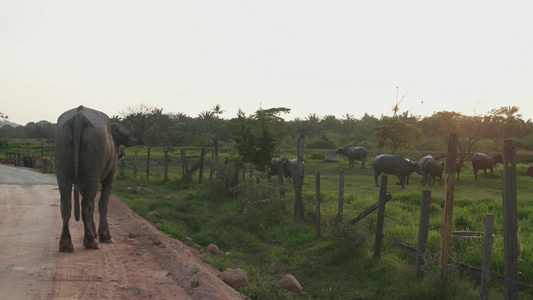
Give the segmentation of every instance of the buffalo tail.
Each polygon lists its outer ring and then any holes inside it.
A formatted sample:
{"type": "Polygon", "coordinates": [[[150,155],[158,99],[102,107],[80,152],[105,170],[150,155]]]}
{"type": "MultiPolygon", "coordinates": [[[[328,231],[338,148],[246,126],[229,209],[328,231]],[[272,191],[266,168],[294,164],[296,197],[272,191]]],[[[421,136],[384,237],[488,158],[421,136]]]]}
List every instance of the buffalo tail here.
{"type": "Polygon", "coordinates": [[[79,221],[80,217],[80,208],[79,193],[76,183],[74,186],[74,212],[75,220],[78,221],[79,221]]]}

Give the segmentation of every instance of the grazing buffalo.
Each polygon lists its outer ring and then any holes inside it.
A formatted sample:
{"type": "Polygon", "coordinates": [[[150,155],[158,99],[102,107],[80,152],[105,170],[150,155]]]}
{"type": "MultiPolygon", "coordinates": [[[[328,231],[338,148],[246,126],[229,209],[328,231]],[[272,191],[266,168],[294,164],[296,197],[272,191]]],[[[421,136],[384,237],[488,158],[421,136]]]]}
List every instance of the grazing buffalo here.
{"type": "Polygon", "coordinates": [[[455,170],[457,174],[457,180],[459,180],[460,175],[462,167],[464,166],[464,162],[462,158],[461,159],[457,159],[456,161],[455,170]]]}
{"type": "Polygon", "coordinates": [[[420,170],[422,173],[422,185],[425,186],[426,182],[429,182],[429,186],[431,186],[431,179],[433,179],[433,187],[435,184],[435,177],[439,177],[439,183],[441,186],[442,180],[441,180],[444,167],[444,163],[440,163],[434,159],[431,155],[424,156],[419,162],[420,170]]]}
{"type": "Polygon", "coordinates": [[[362,147],[350,147],[346,148],[338,148],[335,153],[336,154],[342,154],[347,157],[349,161],[350,167],[354,167],[354,164],[355,160],[360,160],[362,161],[361,168],[366,168],[365,163],[367,155],[367,151],[366,148],[362,147]]]}
{"type": "Polygon", "coordinates": [[[291,176],[290,171],[291,170],[287,171],[288,158],[273,158],[269,165],[270,171],[270,175],[275,176],[276,176],[281,172],[284,178],[285,177],[289,177],[291,176]]]}
{"type": "Polygon", "coordinates": [[[478,179],[477,174],[479,170],[484,170],[484,175],[486,179],[487,176],[487,169],[490,169],[492,176],[494,166],[498,163],[503,163],[503,159],[501,154],[491,155],[492,154],[482,153],[478,153],[473,156],[471,160],[476,181],[478,179]]]}
{"type": "Polygon", "coordinates": [[[435,186],[435,178],[438,177],[439,179],[439,185],[443,184],[442,183],[442,176],[444,169],[444,164],[443,162],[439,162],[435,160],[430,160],[425,164],[425,168],[424,172],[423,177],[425,177],[430,187],[431,185],[435,186]]]}
{"type": "Polygon", "coordinates": [[[298,164],[298,160],[296,159],[292,159],[290,160],[284,157],[285,158],[274,158],[269,165],[270,171],[270,175],[275,176],[277,176],[279,171],[281,171],[285,179],[286,178],[292,178],[292,174],[297,171],[298,164]]]}
{"type": "Polygon", "coordinates": [[[436,160],[430,155],[426,155],[428,156],[423,157],[418,163],[420,167],[420,170],[422,174],[422,183],[424,187],[427,180],[427,178],[425,175],[425,167],[428,161],[432,161],[436,160]]]}
{"type": "Polygon", "coordinates": [[[533,177],[533,167],[531,164],[526,171],[524,175],[528,176],[533,177]]]}
{"type": "Polygon", "coordinates": [[[75,211],[75,219],[79,220],[79,192],[82,197],[81,212],[84,225],[84,238],[83,245],[88,249],[99,249],[98,237],[101,242],[113,242],[107,223],[108,200],[115,180],[116,159],[124,153],[120,150],[120,145],[127,146],[143,145],[142,141],[132,136],[131,126],[129,131],[119,124],[112,124],[108,116],[101,112],[81,106],[62,114],[58,119],[55,135],[56,171],[61,203],[61,212],[63,223],[62,231],[59,243],[59,251],[64,252],[73,251],[73,247],[69,227],[72,205],[71,201],[73,184],[74,185],[75,211]],[[100,218],[99,226],[97,235],[93,217],[95,196],[101,183],[101,194],[98,207],[100,218]]]}
{"type": "Polygon", "coordinates": [[[397,183],[405,189],[404,184],[406,177],[415,172],[422,175],[419,164],[414,163],[402,157],[395,155],[387,155],[385,154],[376,156],[372,161],[374,172],[375,185],[379,187],[377,180],[378,176],[382,173],[387,174],[393,174],[397,176],[401,182],[397,183]]]}

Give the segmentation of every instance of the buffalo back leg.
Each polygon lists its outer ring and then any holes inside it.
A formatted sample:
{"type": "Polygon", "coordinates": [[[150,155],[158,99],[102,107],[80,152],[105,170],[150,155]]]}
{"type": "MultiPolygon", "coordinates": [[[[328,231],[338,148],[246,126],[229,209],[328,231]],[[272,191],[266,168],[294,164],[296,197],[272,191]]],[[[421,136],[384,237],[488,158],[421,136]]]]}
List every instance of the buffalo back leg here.
{"type": "Polygon", "coordinates": [[[84,187],[81,192],[82,196],[81,210],[84,227],[84,239],[83,244],[86,249],[100,249],[99,244],[97,240],[94,218],[93,219],[94,211],[94,203],[97,191],[98,186],[96,183],[96,187],[92,186],[84,187]]]}
{"type": "Polygon", "coordinates": [[[402,187],[402,189],[405,189],[404,184],[405,180],[405,176],[400,172],[398,170],[395,174],[400,181],[399,183],[396,183],[402,187]]]}
{"type": "Polygon", "coordinates": [[[60,207],[63,225],[59,243],[59,252],[73,252],[73,246],[71,236],[69,229],[69,222],[71,215],[72,204],[71,201],[72,185],[72,181],[68,184],[63,182],[59,184],[60,192],[60,197],[61,207],[60,207]]]}
{"type": "Polygon", "coordinates": [[[114,182],[115,175],[114,172],[111,172],[102,183],[102,189],[98,207],[100,220],[99,221],[98,234],[100,242],[113,243],[114,241],[110,233],[107,220],[108,208],[109,199],[114,182]]]}

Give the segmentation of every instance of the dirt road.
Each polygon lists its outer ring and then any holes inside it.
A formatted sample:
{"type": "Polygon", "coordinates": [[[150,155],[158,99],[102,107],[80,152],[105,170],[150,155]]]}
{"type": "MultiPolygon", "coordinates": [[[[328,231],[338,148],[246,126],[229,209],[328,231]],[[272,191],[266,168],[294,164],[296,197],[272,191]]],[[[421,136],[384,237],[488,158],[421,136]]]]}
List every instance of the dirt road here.
{"type": "MultiPolygon", "coordinates": [[[[38,173],[28,169],[0,165],[0,299],[7,299],[243,299],[241,295],[220,280],[218,271],[205,264],[198,258],[196,252],[179,241],[170,238],[130,210],[115,195],[110,198],[108,221],[115,243],[102,245],[100,250],[87,250],[83,248],[83,225],[72,218],[70,224],[75,252],[67,253],[58,252],[58,243],[62,225],[59,206],[59,196],[55,176],[38,173]]],[[[95,218],[98,223],[97,212],[95,218]]]]}

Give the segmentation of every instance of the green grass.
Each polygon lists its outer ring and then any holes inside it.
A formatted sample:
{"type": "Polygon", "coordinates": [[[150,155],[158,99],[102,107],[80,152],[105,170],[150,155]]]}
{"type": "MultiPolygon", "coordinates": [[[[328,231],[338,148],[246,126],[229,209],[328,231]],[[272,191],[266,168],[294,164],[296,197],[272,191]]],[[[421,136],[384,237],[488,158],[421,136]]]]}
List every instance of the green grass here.
{"type": "MultiPolygon", "coordinates": [[[[346,160],[332,163],[319,160],[306,160],[303,194],[305,218],[301,224],[293,223],[293,196],[290,183],[285,183],[286,197],[281,199],[275,186],[264,180],[240,185],[230,193],[219,183],[209,180],[209,170],[204,170],[204,183],[199,186],[197,172],[192,183],[180,183],[181,166],[176,158],[171,158],[170,180],[164,183],[161,176],[152,176],[147,180],[141,166],[134,180],[130,169],[118,177],[114,192],[130,207],[173,237],[182,240],[188,237],[203,247],[215,242],[222,253],[208,257],[205,261],[221,271],[227,268],[243,268],[247,273],[251,283],[238,291],[254,299],[479,299],[479,279],[452,270],[439,278],[435,258],[426,261],[426,276],[422,279],[415,276],[415,257],[389,246],[387,241],[395,241],[416,248],[421,192],[424,188],[432,192],[428,249],[433,255],[438,251],[443,186],[422,187],[419,175],[413,175],[405,190],[395,184],[398,179],[389,175],[387,191],[393,196],[386,206],[382,259],[378,260],[373,257],[373,251],[376,216],[375,212],[353,226],[346,223],[378,200],[379,190],[374,184],[373,171],[367,161],[367,169],[349,168],[346,160]],[[306,295],[298,295],[277,289],[276,284],[287,272],[300,280],[306,295]],[[317,242],[315,234],[315,178],[318,171],[321,175],[321,239],[317,242]],[[342,169],[345,177],[344,196],[344,222],[337,218],[339,173],[342,169]]],[[[455,185],[453,230],[484,231],[485,213],[493,213],[495,217],[492,270],[503,274],[503,229],[501,179],[501,169],[496,170],[493,177],[474,179],[472,171],[467,165],[455,185]]],[[[533,284],[533,270],[530,266],[533,253],[533,203],[531,178],[522,176],[527,166],[517,166],[518,220],[521,231],[520,281],[533,284]]],[[[482,244],[480,240],[454,240],[451,244],[450,256],[454,259],[480,267],[481,263],[482,244]]],[[[491,288],[491,299],[503,299],[503,286],[496,284],[491,288]]],[[[533,297],[532,290],[526,290],[520,295],[524,299],[533,297]]],[[[150,166],[150,171],[162,173],[162,165],[150,166]]]]}

